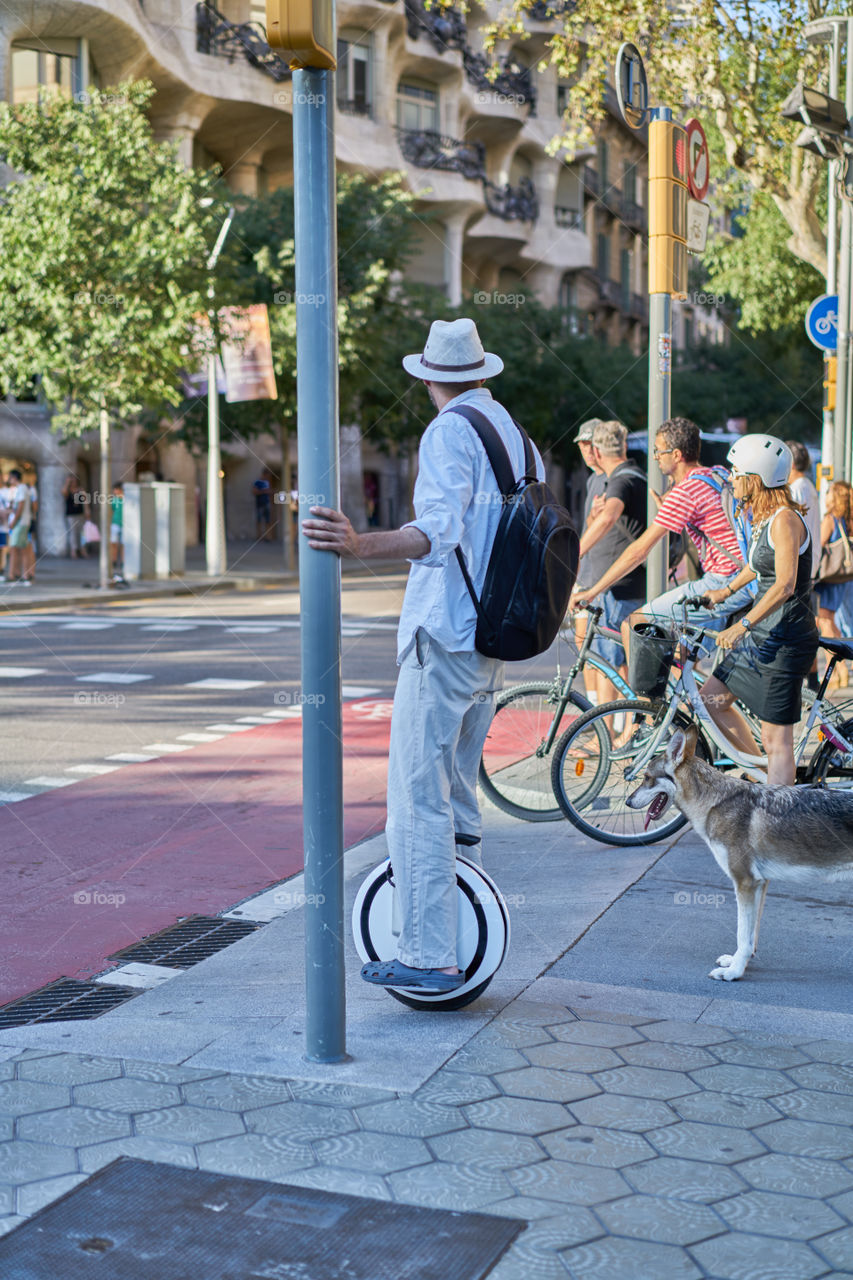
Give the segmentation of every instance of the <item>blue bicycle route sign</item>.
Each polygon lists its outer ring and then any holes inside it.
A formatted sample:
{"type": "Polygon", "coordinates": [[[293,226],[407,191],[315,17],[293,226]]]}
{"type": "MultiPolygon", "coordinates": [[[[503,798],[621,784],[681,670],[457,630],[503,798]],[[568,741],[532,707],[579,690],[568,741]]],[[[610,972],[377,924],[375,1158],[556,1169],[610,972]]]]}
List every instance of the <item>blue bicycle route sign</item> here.
{"type": "Polygon", "coordinates": [[[808,338],[814,345],[826,351],[835,351],[837,343],[838,295],[822,295],[811,303],[805,316],[805,327],[808,338]]]}

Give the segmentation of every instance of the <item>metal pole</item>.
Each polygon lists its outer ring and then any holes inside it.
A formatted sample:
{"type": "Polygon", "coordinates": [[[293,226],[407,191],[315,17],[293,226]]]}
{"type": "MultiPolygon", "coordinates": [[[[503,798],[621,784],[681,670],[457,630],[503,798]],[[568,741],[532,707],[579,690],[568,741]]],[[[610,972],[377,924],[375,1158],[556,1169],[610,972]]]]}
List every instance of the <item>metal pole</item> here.
{"type": "MultiPolygon", "coordinates": [[[[672,299],[669,293],[650,294],[648,422],[648,475],[650,488],[662,493],[663,477],[653,451],[657,433],[662,423],[671,416],[671,327],[672,299]]],[[[666,591],[668,571],[668,536],[664,536],[651,550],[647,561],[646,578],[646,598],[651,600],[666,591]]],[[[650,525],[657,511],[656,503],[649,492],[647,517],[650,525]]]]}
{"type": "MultiPolygon", "coordinates": [[[[343,839],[340,605],[340,563],[337,556],[310,548],[300,532],[300,576],[303,754],[303,818],[305,871],[306,1055],[312,1061],[335,1062],[346,1059],[343,924],[343,839]]],[[[301,505],[340,507],[338,403],[337,282],[333,72],[305,67],[293,73],[294,192],[296,267],[298,482],[301,505]]]]}
{"type": "MultiPolygon", "coordinates": [[[[853,372],[851,368],[851,355],[853,351],[853,295],[853,204],[845,187],[844,193],[842,219],[842,256],[841,267],[842,283],[846,290],[846,303],[845,320],[846,342],[843,353],[845,377],[843,397],[838,387],[837,394],[842,403],[842,410],[844,417],[844,449],[841,476],[846,482],[850,480],[853,449],[853,372]],[[844,247],[843,229],[845,219],[847,228],[846,253],[844,247]]],[[[846,25],[845,71],[845,105],[848,121],[853,114],[853,58],[850,53],[853,46],[853,18],[848,17],[846,25]]]]}
{"type": "Polygon", "coordinates": [[[100,456],[100,499],[101,507],[98,521],[100,534],[99,555],[99,588],[105,590],[109,587],[111,550],[110,541],[110,516],[109,497],[111,490],[111,449],[109,416],[103,400],[99,412],[100,456]]]}
{"type": "MultiPolygon", "coordinates": [[[[212,347],[207,359],[208,375],[208,451],[206,528],[205,532],[206,570],[208,576],[222,576],[227,568],[221,454],[218,392],[217,387],[217,349],[212,347]]],[[[215,317],[213,273],[230,228],[235,211],[233,205],[229,210],[206,265],[211,276],[208,289],[211,336],[215,334],[215,317]]]]}
{"type": "MultiPolygon", "coordinates": [[[[838,225],[837,186],[840,170],[839,160],[831,160],[828,165],[827,226],[827,253],[826,294],[831,295],[838,293],[838,225]]],[[[834,469],[833,445],[834,433],[833,410],[824,409],[821,448],[824,477],[821,486],[821,498],[825,499],[833,470],[826,474],[828,468],[834,469]]],[[[833,26],[831,43],[829,47],[829,95],[837,99],[840,61],[840,24],[836,22],[833,26]]]]}

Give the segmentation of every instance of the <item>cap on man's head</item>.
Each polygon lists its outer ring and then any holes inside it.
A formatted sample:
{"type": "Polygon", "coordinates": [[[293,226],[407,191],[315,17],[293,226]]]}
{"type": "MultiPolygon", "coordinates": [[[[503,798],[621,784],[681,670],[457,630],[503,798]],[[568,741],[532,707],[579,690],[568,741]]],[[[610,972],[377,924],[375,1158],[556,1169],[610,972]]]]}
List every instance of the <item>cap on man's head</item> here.
{"type": "Polygon", "coordinates": [[[433,321],[423,352],[405,356],[402,361],[404,369],[413,377],[426,381],[451,383],[474,382],[500,374],[504,366],[503,361],[495,354],[485,352],[474,321],[465,317],[452,321],[433,321]]]}
{"type": "Polygon", "coordinates": [[[591,443],[595,428],[602,423],[602,419],[596,417],[587,420],[582,423],[574,439],[575,443],[586,442],[591,443]]]}

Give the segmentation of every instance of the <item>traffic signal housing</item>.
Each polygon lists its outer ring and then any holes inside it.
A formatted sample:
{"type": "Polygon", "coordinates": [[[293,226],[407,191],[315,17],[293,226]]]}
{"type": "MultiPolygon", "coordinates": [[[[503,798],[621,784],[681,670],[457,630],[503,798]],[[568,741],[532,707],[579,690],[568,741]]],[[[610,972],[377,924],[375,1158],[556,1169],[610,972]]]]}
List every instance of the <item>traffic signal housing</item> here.
{"type": "Polygon", "coordinates": [[[653,120],[649,125],[649,293],[668,293],[676,297],[686,297],[687,287],[686,214],[687,210],[687,141],[685,127],[671,120],[653,120]]]}
{"type": "Polygon", "coordinates": [[[331,0],[266,0],[267,41],[271,48],[279,50],[292,69],[306,68],[331,69],[336,68],[336,40],[333,19],[333,5],[331,0]]]}

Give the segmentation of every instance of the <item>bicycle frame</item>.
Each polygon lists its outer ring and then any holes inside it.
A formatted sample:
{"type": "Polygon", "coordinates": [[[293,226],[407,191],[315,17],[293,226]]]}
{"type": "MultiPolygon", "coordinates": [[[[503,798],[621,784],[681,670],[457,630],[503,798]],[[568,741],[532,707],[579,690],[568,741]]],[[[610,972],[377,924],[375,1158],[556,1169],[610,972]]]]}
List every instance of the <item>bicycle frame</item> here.
{"type": "MultiPolygon", "coordinates": [[[[708,738],[725,754],[727,760],[743,769],[754,781],[766,782],[767,757],[744,753],[734,746],[715,723],[700,696],[692,670],[701,652],[701,642],[705,634],[703,628],[692,628],[683,622],[677,641],[685,652],[681,674],[670,692],[666,712],[659,727],[639,753],[625,775],[626,782],[636,779],[659,749],[667,735],[681,701],[688,701],[708,738]]],[[[804,727],[796,743],[794,752],[795,766],[800,764],[813,729],[818,720],[825,737],[835,747],[848,753],[853,752],[853,747],[840,732],[837,725],[831,725],[823,716],[822,697],[836,661],[833,656],[828,666],[804,727]]]]}

